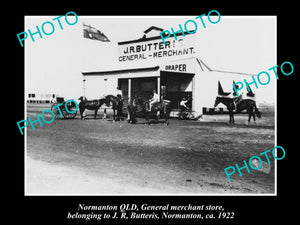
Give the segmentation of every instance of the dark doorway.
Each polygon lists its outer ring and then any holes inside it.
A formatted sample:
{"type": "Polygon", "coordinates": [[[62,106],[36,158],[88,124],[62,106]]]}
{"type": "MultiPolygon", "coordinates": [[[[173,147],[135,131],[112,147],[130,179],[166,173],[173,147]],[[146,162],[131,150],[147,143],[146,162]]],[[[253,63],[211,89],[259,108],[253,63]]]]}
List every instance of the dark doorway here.
{"type": "Polygon", "coordinates": [[[192,82],[194,74],[187,73],[183,73],[171,72],[162,71],[160,72],[161,80],[161,86],[165,86],[165,99],[167,99],[171,101],[171,108],[173,109],[177,109],[179,108],[179,104],[183,97],[191,99],[190,100],[187,104],[187,105],[190,109],[192,106],[192,82]]]}
{"type": "MultiPolygon", "coordinates": [[[[152,96],[152,92],[154,89],[157,90],[157,77],[145,77],[141,78],[131,78],[131,97],[137,97],[141,98],[145,100],[150,99],[152,96]]],[[[118,84],[120,87],[123,93],[123,100],[124,98],[123,105],[123,112],[127,112],[128,100],[129,102],[128,95],[128,78],[123,78],[125,79],[118,79],[118,84]]],[[[140,107],[139,109],[138,107],[138,111],[141,111],[140,107]]]]}

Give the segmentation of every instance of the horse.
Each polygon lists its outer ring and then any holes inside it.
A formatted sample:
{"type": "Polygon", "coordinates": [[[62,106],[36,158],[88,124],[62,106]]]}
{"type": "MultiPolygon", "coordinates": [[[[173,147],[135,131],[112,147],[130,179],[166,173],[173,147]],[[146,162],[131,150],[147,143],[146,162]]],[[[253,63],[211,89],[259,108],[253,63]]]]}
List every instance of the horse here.
{"type": "Polygon", "coordinates": [[[168,116],[169,118],[170,109],[170,105],[169,107],[170,101],[164,100],[153,104],[151,108],[151,113],[149,110],[148,112],[149,106],[149,100],[144,100],[140,98],[133,98],[133,99],[129,105],[128,107],[133,109],[135,109],[135,110],[128,110],[129,112],[130,118],[134,118],[135,120],[135,114],[136,110],[135,108],[136,107],[139,105],[140,106],[145,117],[148,125],[150,125],[150,118],[149,120],[150,114],[156,114],[156,120],[158,123],[160,115],[161,114],[165,119],[164,124],[167,125],[169,125],[168,116]]]}
{"type": "Polygon", "coordinates": [[[123,101],[118,97],[111,95],[107,95],[105,98],[105,102],[107,106],[111,106],[110,105],[112,102],[113,116],[113,121],[115,121],[116,112],[114,111],[117,111],[117,121],[120,121],[120,116],[122,115],[123,101]]]}
{"type": "Polygon", "coordinates": [[[254,100],[248,99],[242,99],[237,102],[235,108],[234,101],[239,97],[235,98],[221,97],[217,96],[215,102],[214,107],[216,107],[219,103],[223,103],[227,108],[229,112],[229,125],[234,124],[234,111],[236,107],[236,113],[239,113],[244,110],[247,110],[248,116],[248,126],[253,115],[254,124],[256,120],[255,117],[255,113],[259,119],[260,117],[261,119],[261,113],[258,109],[254,100]]]}
{"type": "Polygon", "coordinates": [[[105,99],[94,100],[90,100],[88,101],[85,97],[81,96],[78,100],[80,100],[79,107],[81,118],[82,119],[84,119],[83,114],[83,113],[85,110],[86,109],[91,110],[95,110],[94,118],[96,119],[97,113],[100,107],[105,103],[105,99]]]}

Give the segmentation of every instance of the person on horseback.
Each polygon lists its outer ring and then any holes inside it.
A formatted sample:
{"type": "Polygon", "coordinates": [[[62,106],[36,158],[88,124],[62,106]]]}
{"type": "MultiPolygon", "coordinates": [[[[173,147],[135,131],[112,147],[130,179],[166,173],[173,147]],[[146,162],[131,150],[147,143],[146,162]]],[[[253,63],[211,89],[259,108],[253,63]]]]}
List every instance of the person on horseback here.
{"type": "Polygon", "coordinates": [[[228,96],[229,97],[233,99],[233,101],[234,109],[232,110],[237,110],[237,104],[241,101],[243,93],[243,91],[237,98],[233,93],[228,96]]]}
{"type": "Polygon", "coordinates": [[[242,93],[237,97],[236,97],[234,101],[235,103],[236,104],[237,104],[241,101],[243,93],[242,93]]]}
{"type": "Polygon", "coordinates": [[[190,99],[186,99],[184,96],[180,102],[180,108],[182,112],[189,109],[186,105],[186,104],[189,100],[190,99]]]}
{"type": "Polygon", "coordinates": [[[153,90],[152,92],[153,94],[152,98],[149,100],[149,111],[151,111],[152,105],[155,103],[159,102],[159,96],[156,91],[157,90],[153,90]]]}

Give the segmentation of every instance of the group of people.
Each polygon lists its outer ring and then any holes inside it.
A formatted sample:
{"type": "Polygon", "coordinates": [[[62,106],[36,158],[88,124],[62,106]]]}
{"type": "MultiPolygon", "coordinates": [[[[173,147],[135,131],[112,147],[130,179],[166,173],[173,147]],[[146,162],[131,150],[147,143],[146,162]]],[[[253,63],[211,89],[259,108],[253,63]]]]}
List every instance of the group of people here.
{"type": "MultiPolygon", "coordinates": [[[[152,93],[152,98],[149,99],[149,111],[151,111],[151,109],[154,103],[156,103],[160,101],[159,96],[156,90],[153,90],[152,93]]],[[[123,100],[123,94],[121,89],[118,85],[117,90],[116,96],[121,100],[123,100]]]]}
{"type": "MultiPolygon", "coordinates": [[[[153,90],[152,92],[152,96],[149,100],[149,109],[147,110],[151,111],[152,107],[154,104],[159,102],[160,100],[159,96],[156,90],[153,90]]],[[[189,95],[187,98],[183,97],[180,102],[180,109],[183,111],[187,110],[190,108],[187,105],[188,101],[190,100],[189,95]]],[[[123,98],[123,94],[121,89],[118,85],[116,95],[121,101],[123,98]]]]}

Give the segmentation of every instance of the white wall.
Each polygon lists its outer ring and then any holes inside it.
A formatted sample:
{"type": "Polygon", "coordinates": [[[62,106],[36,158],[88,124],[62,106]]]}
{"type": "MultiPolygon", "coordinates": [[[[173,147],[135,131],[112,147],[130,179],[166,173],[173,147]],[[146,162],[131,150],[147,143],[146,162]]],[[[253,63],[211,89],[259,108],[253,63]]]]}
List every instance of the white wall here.
{"type": "Polygon", "coordinates": [[[202,114],[202,108],[205,107],[213,107],[215,99],[217,95],[217,85],[215,85],[217,81],[216,80],[211,71],[203,71],[199,68],[196,73],[194,80],[193,101],[193,110],[197,112],[198,114],[202,114]]]}
{"type": "MultiPolygon", "coordinates": [[[[97,99],[101,98],[106,94],[111,94],[115,95],[117,84],[117,77],[112,77],[114,76],[109,77],[105,76],[85,76],[84,79],[86,80],[85,83],[85,95],[87,99],[97,99]],[[106,77],[107,81],[103,81],[106,77]]],[[[82,94],[83,96],[83,91],[82,94]]]]}
{"type": "MultiPolygon", "coordinates": [[[[200,67],[196,70],[196,74],[194,78],[194,82],[193,87],[194,85],[193,96],[193,110],[198,112],[197,113],[202,115],[202,108],[204,107],[213,108],[214,106],[215,100],[218,95],[218,80],[220,81],[223,88],[224,92],[229,92],[233,93],[233,89],[232,85],[234,80],[235,82],[242,81],[244,79],[248,80],[252,80],[251,76],[244,75],[232,73],[226,73],[204,70],[206,71],[202,71],[200,67]]],[[[260,92],[256,89],[254,85],[250,86],[256,97],[246,97],[247,92],[245,84],[244,87],[239,93],[243,93],[242,98],[245,99],[249,98],[255,100],[258,107],[261,100],[260,92]]],[[[218,107],[227,107],[224,105],[219,103],[218,107]]],[[[233,97],[233,95],[229,95],[228,97],[233,97]]]]}
{"type": "MultiPolygon", "coordinates": [[[[105,94],[107,95],[109,94],[114,95],[118,94],[116,89],[118,84],[118,79],[123,78],[129,78],[148,77],[152,77],[159,76],[159,70],[156,71],[145,71],[126,73],[120,74],[100,75],[88,76],[84,76],[85,82],[85,94],[87,99],[97,99],[102,98],[105,94]],[[103,79],[107,79],[106,81],[103,79]]],[[[83,92],[82,90],[82,94],[83,96],[83,92]]]]}

